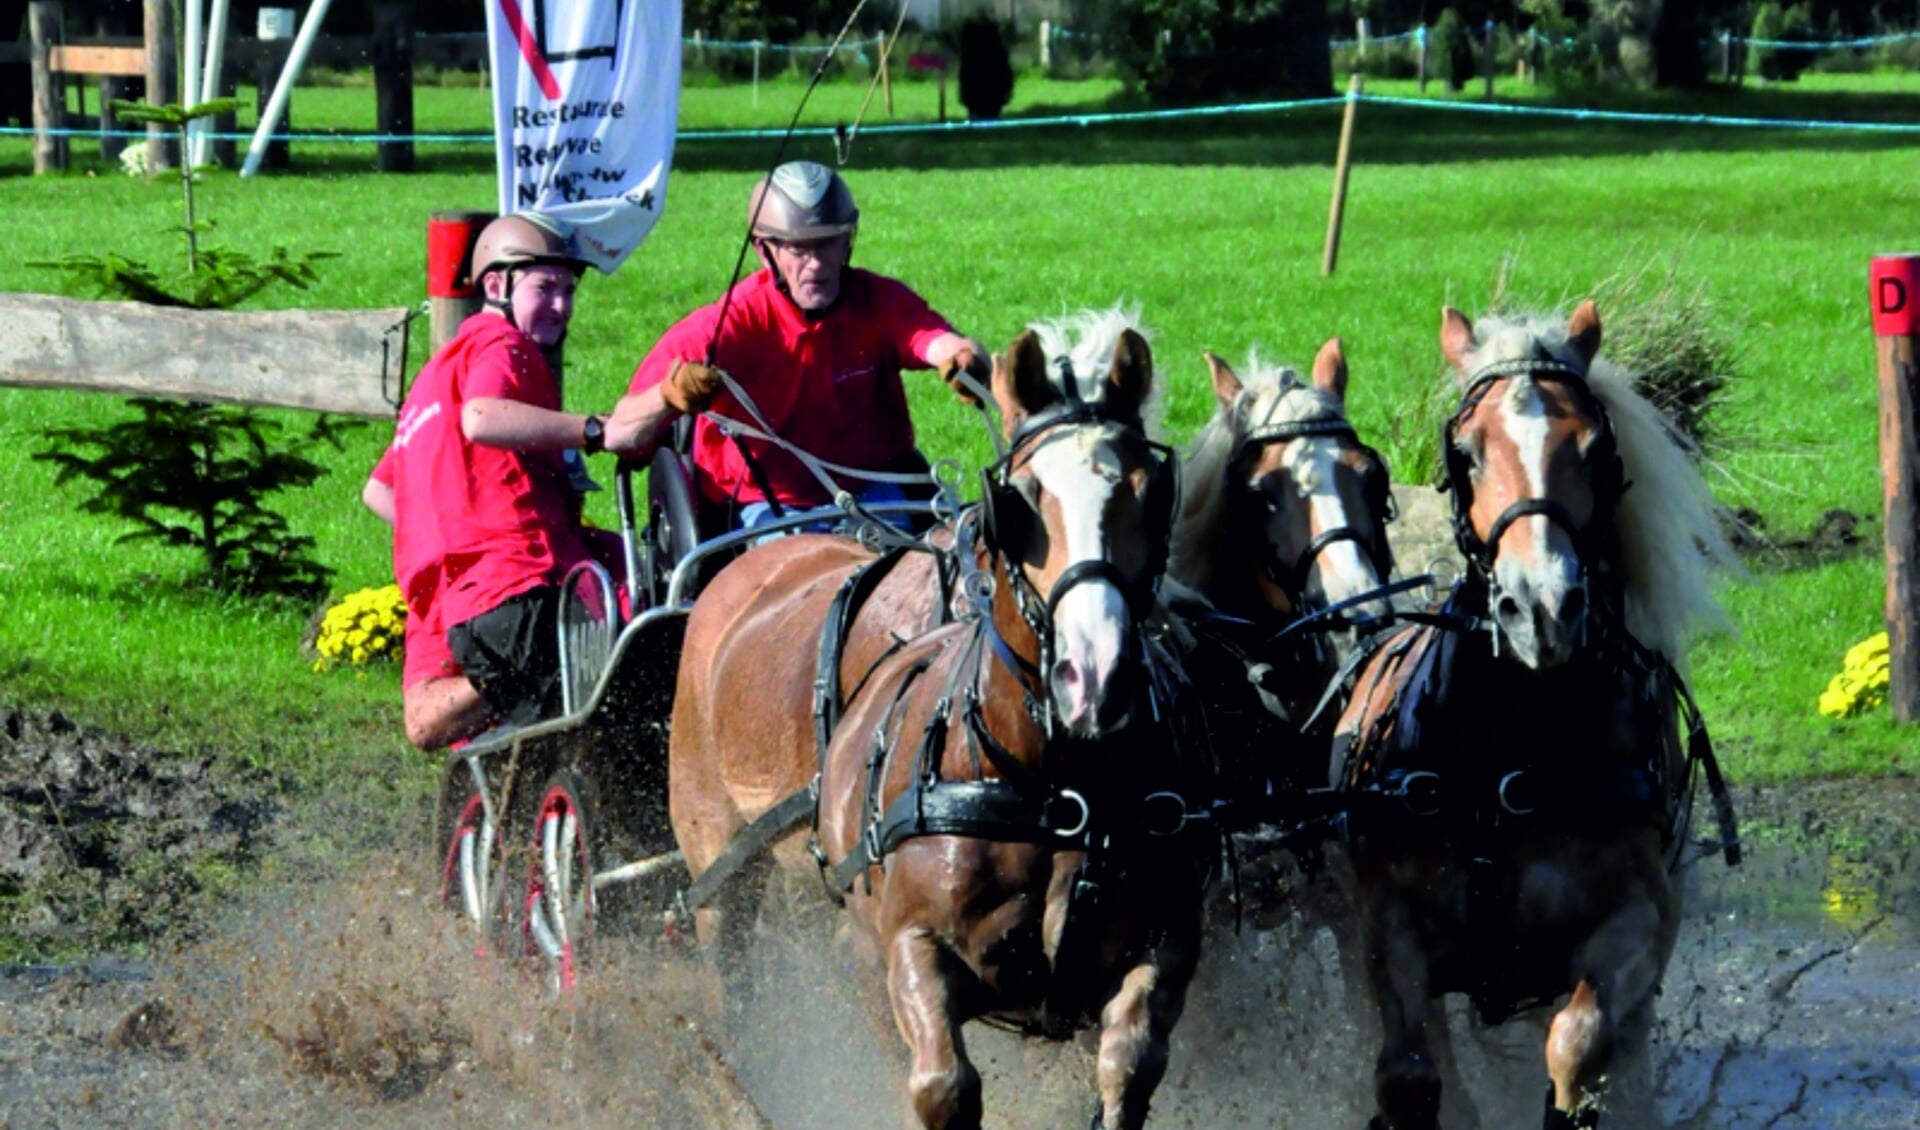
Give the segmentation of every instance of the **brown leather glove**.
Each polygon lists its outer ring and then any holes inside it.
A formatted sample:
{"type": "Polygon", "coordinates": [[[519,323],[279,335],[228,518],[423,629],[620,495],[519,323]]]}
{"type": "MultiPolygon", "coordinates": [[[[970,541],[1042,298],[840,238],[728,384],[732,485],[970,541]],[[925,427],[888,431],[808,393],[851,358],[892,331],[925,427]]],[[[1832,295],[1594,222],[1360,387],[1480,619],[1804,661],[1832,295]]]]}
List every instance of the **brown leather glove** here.
{"type": "Polygon", "coordinates": [[[676,360],[661,388],[663,399],[668,406],[683,414],[696,414],[705,410],[723,386],[721,370],[714,366],[698,362],[676,360]]]}
{"type": "Polygon", "coordinates": [[[963,372],[973,377],[984,386],[990,383],[992,375],[992,364],[990,359],[980,357],[972,349],[963,348],[944,361],[938,370],[941,377],[962,400],[975,407],[980,407],[980,401],[977,395],[958,380],[958,375],[963,372]]]}

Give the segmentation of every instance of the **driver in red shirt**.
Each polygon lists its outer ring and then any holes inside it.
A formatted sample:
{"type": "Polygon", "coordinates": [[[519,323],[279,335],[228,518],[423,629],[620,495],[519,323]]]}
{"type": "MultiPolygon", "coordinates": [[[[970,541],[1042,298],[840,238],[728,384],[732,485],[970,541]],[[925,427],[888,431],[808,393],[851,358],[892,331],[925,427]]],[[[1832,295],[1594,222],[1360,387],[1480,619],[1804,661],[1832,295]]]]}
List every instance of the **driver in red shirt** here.
{"type": "MultiPolygon", "coordinates": [[[[749,203],[751,237],[765,267],[733,287],[730,297],[694,311],[668,330],[642,361],[607,426],[646,458],[664,437],[674,419],[708,409],[751,424],[753,418],[722,389],[718,369],[730,375],[749,396],[775,434],[821,460],[864,471],[924,472],[901,378],[902,369],[938,369],[950,384],[962,370],[984,383],[991,374],[991,356],[974,340],[960,334],[905,283],[848,265],[859,216],[851,191],[837,173],[812,161],[783,163],[755,187],[749,203]]],[[[705,417],[694,427],[692,446],[696,485],[705,503],[728,510],[731,525],[750,529],[777,517],[767,492],[784,512],[831,504],[834,495],[792,454],[763,440],[729,437],[705,417]]],[[[868,504],[905,498],[900,485],[848,476],[839,484],[868,504]]]]}
{"type": "Polygon", "coordinates": [[[443,746],[497,723],[524,724],[559,712],[557,623],[559,583],[573,565],[596,556],[613,568],[621,560],[616,539],[580,527],[580,496],[571,484],[564,452],[575,448],[591,454],[605,446],[605,420],[562,410],[560,391],[543,353],[560,345],[572,316],[574,291],[584,266],[567,243],[529,212],[497,218],[482,231],[472,254],[485,304],[421,370],[399,413],[394,439],[363,490],[365,504],[394,526],[394,569],[408,608],[402,688],[408,739],[425,750],[443,746]]]}

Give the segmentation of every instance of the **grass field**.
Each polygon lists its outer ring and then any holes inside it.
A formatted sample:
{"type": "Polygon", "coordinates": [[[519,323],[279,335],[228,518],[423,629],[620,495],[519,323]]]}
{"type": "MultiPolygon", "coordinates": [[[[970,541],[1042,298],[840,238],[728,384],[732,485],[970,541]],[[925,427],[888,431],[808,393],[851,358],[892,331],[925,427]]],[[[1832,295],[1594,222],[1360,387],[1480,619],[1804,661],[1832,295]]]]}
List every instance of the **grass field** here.
{"type": "MultiPolygon", "coordinates": [[[[962,328],[1002,347],[1028,319],[1125,300],[1140,304],[1154,337],[1171,439],[1185,440],[1211,406],[1200,350],[1241,357],[1249,347],[1303,363],[1327,335],[1343,335],[1353,367],[1352,414],[1393,458],[1431,441],[1410,423],[1441,380],[1437,314],[1443,301],[1480,310],[1500,286],[1539,307],[1560,307],[1610,281],[1650,267],[1702,289],[1741,352],[1712,470],[1723,501],[1758,509],[1774,533],[1804,532],[1835,506],[1869,516],[1866,551],[1814,567],[1764,573],[1727,591],[1741,637],[1704,645],[1695,657],[1699,697],[1737,776],[1914,769],[1915,743],[1883,717],[1829,723],[1812,706],[1847,646],[1880,626],[1874,366],[1864,280],[1870,255],[1911,246],[1920,202],[1920,137],[1582,122],[1364,106],[1339,273],[1318,273],[1339,109],[1118,126],[861,138],[846,170],[864,208],[857,262],[906,277],[962,328]]],[[[125,411],[108,397],[0,389],[0,439],[14,457],[0,467],[0,699],[64,705],[80,717],[177,744],[218,747],[303,774],[350,761],[424,774],[400,740],[396,673],[311,675],[298,643],[313,609],[224,602],[181,583],[192,562],[146,546],[116,546],[118,527],[75,512],[79,492],[53,489],[51,468],[28,459],[48,427],[105,421],[125,411]]],[[[219,241],[259,252],[277,243],[341,252],[311,293],[280,292],[269,304],[334,308],[418,303],[427,212],[494,205],[490,148],[423,145],[416,175],[376,177],[366,145],[296,145],[296,171],[247,181],[214,172],[201,191],[219,241]]],[[[617,276],[587,282],[568,350],[568,402],[581,409],[610,407],[640,356],[672,319],[722,290],[737,249],[746,190],[776,146],[754,140],[682,143],[663,224],[617,276]]],[[[178,184],[137,181],[106,165],[35,181],[25,141],[0,141],[0,200],[11,233],[0,288],[37,291],[54,283],[26,260],[109,248],[158,262],[177,257],[178,184]]],[[[343,592],[388,579],[384,531],[357,503],[359,484],[387,437],[369,426],[332,462],[333,475],[285,506],[297,530],[316,536],[343,592]]],[[[1800,89],[1728,91],[1689,108],[1750,116],[1920,121],[1920,77],[1841,76],[1800,89]]],[[[682,102],[682,126],[785,124],[799,86],[763,85],[757,112],[742,88],[691,88],[682,102]]],[[[925,448],[977,466],[988,450],[975,421],[926,380],[912,385],[925,448]]],[[[302,128],[369,128],[371,91],[329,87],[299,92],[295,123],[302,128]]],[[[481,91],[421,89],[421,130],[485,129],[481,91]]],[[[1111,106],[1112,84],[1030,83],[1017,110],[1111,106]]],[[[813,121],[853,115],[863,91],[849,83],[822,88],[813,121]]],[[[930,117],[931,89],[901,84],[897,112],[930,117]]],[[[830,143],[806,139],[788,152],[831,161],[830,143]]],[[[1623,102],[1635,109],[1682,109],[1671,98],[1623,102]]],[[[604,496],[589,511],[611,521],[604,496]]]]}

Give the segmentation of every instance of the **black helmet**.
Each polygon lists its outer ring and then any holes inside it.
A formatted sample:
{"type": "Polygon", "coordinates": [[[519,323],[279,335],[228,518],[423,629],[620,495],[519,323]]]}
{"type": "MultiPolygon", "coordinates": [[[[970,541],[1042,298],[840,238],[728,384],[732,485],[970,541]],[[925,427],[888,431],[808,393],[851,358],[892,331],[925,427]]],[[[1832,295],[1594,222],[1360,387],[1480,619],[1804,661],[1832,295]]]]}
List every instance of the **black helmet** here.
{"type": "Polygon", "coordinates": [[[837,172],[817,162],[791,161],[777,167],[754,187],[748,207],[752,236],[782,240],[813,240],[856,232],[860,215],[850,190],[837,172]]]}

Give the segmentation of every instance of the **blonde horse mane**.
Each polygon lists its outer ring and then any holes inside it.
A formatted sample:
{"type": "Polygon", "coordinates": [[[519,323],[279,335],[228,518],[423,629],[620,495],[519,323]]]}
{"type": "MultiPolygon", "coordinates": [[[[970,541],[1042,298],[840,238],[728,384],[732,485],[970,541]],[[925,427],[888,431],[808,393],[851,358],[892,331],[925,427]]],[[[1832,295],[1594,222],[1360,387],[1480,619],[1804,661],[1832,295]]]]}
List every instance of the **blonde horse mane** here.
{"type": "MultiPolygon", "coordinates": [[[[1048,378],[1058,391],[1063,373],[1057,362],[1063,358],[1069,360],[1078,398],[1091,405],[1105,402],[1114,351],[1124,331],[1131,330],[1150,342],[1153,334],[1140,323],[1140,308],[1121,303],[1102,310],[1084,310],[1057,318],[1030,323],[1028,328],[1035,332],[1050,363],[1048,378]]],[[[1154,383],[1140,409],[1149,436],[1160,432],[1158,384],[1154,383]]]]}
{"type": "Polygon", "coordinates": [[[1475,347],[1465,358],[1469,372],[1495,361],[1549,357],[1585,374],[1588,386],[1611,418],[1628,488],[1621,500],[1616,517],[1628,630],[1643,644],[1659,652],[1684,672],[1689,641],[1700,635],[1732,628],[1715,592],[1716,576],[1743,571],[1724,530],[1723,511],[1695,466],[1696,449],[1653,404],[1634,389],[1633,374],[1599,356],[1588,366],[1567,339],[1566,319],[1491,316],[1475,322],[1475,347]]]}
{"type": "Polygon", "coordinates": [[[1226,470],[1256,427],[1326,418],[1345,419],[1341,399],[1310,384],[1294,368],[1264,363],[1255,352],[1241,375],[1242,390],[1230,405],[1219,406],[1188,447],[1182,467],[1182,497],[1168,565],[1169,576],[1192,589],[1210,591],[1215,579],[1217,533],[1227,514],[1226,470]]]}

